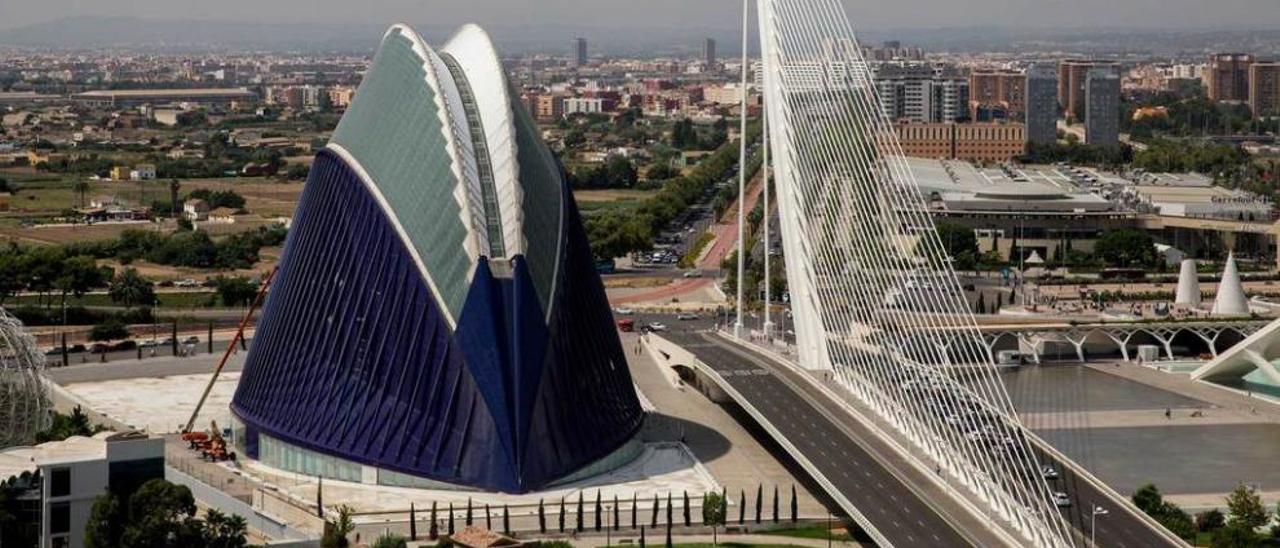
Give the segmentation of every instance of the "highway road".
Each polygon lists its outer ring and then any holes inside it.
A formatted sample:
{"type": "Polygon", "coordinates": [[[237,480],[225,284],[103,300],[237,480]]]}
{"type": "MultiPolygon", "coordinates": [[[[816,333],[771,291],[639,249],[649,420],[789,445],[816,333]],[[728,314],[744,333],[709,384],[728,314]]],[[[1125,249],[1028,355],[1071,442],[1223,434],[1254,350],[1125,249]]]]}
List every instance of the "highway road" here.
{"type": "MultiPolygon", "coordinates": [[[[857,424],[838,404],[815,389],[794,371],[781,366],[745,348],[734,345],[713,334],[698,332],[704,322],[673,322],[664,317],[646,315],[645,321],[662,321],[675,330],[662,335],[692,352],[703,362],[717,371],[749,400],[818,466],[849,499],[858,508],[896,545],[912,546],[920,544],[925,534],[964,544],[956,529],[925,501],[911,491],[885,467],[855,442],[857,424]],[[868,480],[877,482],[874,490],[866,489],[868,480]],[[847,417],[839,426],[831,417],[847,417]]],[[[1098,546],[1123,548],[1179,546],[1126,509],[1120,507],[1095,487],[1037,445],[1038,461],[1055,469],[1060,477],[1051,481],[1051,488],[1065,493],[1074,503],[1060,510],[1082,540],[1090,538],[1090,509],[1098,505],[1107,511],[1096,519],[1096,540],[1098,546]]]]}
{"type": "Polygon", "coordinates": [[[830,417],[831,409],[820,409],[811,397],[803,396],[781,379],[776,366],[766,359],[718,340],[717,336],[681,330],[662,334],[699,357],[701,361],[717,371],[799,449],[805,454],[831,483],[895,546],[972,546],[976,543],[967,539],[923,499],[903,483],[861,445],[847,425],[840,424],[830,417]]]}

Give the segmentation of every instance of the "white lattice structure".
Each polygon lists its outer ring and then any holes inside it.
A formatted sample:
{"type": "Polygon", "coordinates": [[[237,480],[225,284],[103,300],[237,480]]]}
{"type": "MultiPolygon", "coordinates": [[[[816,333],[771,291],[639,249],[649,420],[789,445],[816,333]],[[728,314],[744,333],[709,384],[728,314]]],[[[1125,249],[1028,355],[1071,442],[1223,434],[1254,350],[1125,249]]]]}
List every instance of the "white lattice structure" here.
{"type": "Polygon", "coordinates": [[[31,444],[37,432],[47,427],[50,403],[43,380],[45,359],[31,336],[24,331],[22,323],[0,308],[0,448],[31,444]]]}
{"type": "Polygon", "coordinates": [[[906,437],[930,467],[936,466],[972,500],[1030,546],[1071,546],[1072,532],[1054,505],[1039,465],[1003,387],[903,155],[892,126],[878,106],[872,79],[839,0],[757,0],[764,67],[764,93],[786,264],[800,361],[805,368],[833,370],[833,378],[906,437]]]}

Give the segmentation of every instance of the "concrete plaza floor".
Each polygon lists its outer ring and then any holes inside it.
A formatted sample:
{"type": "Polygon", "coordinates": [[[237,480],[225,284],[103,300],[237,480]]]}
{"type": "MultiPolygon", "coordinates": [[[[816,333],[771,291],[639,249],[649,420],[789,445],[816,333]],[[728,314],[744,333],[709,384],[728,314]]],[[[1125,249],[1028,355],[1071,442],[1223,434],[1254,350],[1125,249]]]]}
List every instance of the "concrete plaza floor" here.
{"type": "Polygon", "coordinates": [[[1132,363],[1112,364],[1028,366],[1001,376],[1025,424],[1124,496],[1151,482],[1174,501],[1192,510],[1221,506],[1226,493],[1241,483],[1259,488],[1268,504],[1280,500],[1280,431],[1280,405],[1206,383],[1193,381],[1185,374],[1167,373],[1132,363]]]}

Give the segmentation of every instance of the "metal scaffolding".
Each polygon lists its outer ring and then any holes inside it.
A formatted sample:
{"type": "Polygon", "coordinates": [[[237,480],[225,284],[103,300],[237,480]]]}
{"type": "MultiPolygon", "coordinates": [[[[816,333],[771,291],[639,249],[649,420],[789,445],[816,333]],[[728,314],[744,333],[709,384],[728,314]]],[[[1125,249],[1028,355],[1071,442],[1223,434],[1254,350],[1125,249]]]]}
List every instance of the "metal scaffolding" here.
{"type": "Polygon", "coordinates": [[[24,331],[23,323],[0,308],[0,448],[34,443],[36,433],[48,427],[50,402],[44,381],[45,357],[39,350],[33,337],[24,331]]]}

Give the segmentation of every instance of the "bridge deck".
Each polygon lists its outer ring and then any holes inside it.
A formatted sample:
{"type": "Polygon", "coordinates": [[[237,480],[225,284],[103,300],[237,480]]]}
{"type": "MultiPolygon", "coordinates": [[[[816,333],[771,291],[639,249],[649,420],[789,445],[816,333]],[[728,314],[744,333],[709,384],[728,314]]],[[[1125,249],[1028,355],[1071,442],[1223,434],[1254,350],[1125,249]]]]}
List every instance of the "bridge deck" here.
{"type": "Polygon", "coordinates": [[[786,377],[791,373],[752,351],[728,343],[713,335],[685,332],[666,335],[673,342],[680,345],[718,373],[815,465],[823,476],[894,546],[994,546],[1006,544],[984,533],[980,524],[970,523],[965,532],[976,529],[983,537],[978,539],[967,538],[918,493],[904,483],[878,456],[887,454],[874,435],[850,421],[838,420],[845,414],[831,399],[801,392],[806,384],[786,377]]]}
{"type": "MultiPolygon", "coordinates": [[[[675,332],[664,335],[713,369],[773,424],[830,482],[893,546],[950,546],[973,545],[994,546],[1004,543],[971,514],[957,506],[961,504],[913,467],[901,462],[889,444],[792,368],[784,367],[753,350],[707,333],[675,332]]],[[[1171,546],[1182,546],[1138,516],[1133,508],[1120,508],[1104,491],[1066,466],[1038,438],[1032,436],[1040,463],[1054,467],[1061,475],[1051,487],[1067,494],[1074,504],[1062,510],[1081,540],[1089,537],[1091,524],[1089,513],[1094,504],[1107,508],[1108,514],[1096,518],[1096,542],[1101,546],[1125,548],[1171,546]]]]}

